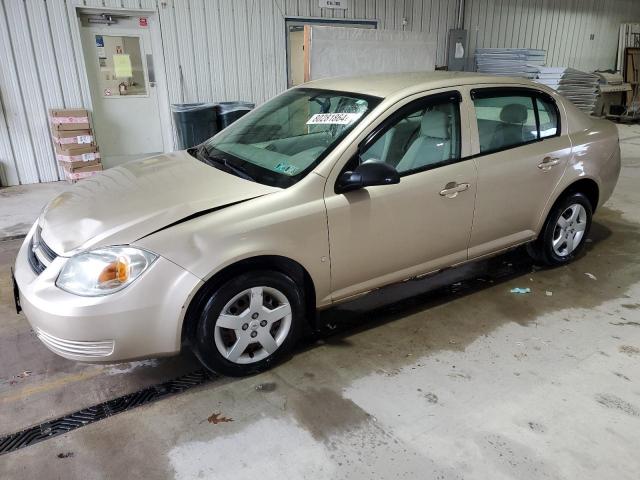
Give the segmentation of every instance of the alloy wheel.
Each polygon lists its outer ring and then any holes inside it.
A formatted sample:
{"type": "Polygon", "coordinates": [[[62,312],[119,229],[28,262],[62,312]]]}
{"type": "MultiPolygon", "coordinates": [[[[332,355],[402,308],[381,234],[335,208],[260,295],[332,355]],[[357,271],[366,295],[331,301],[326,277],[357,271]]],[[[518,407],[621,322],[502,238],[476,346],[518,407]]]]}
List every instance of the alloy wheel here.
{"type": "Polygon", "coordinates": [[[270,356],[284,343],[291,328],[292,320],[292,311],[290,303],[285,295],[274,287],[258,286],[243,290],[226,303],[215,323],[214,339],[216,347],[223,357],[231,362],[239,364],[248,364],[260,361],[270,356]]]}
{"type": "Polygon", "coordinates": [[[581,243],[583,239],[587,224],[587,213],[585,209],[582,205],[575,203],[566,208],[559,217],[556,223],[552,240],[552,247],[556,255],[560,257],[566,257],[576,250],[581,243]]]}

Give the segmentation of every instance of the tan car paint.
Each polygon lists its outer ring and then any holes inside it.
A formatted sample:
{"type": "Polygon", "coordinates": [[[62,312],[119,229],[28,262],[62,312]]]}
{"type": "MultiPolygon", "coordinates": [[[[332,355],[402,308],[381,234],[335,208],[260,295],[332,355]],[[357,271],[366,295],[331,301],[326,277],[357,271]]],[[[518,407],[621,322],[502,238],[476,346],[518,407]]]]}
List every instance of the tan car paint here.
{"type": "MultiPolygon", "coordinates": [[[[476,179],[476,169],[473,161],[469,160],[403,177],[399,185],[373,187],[344,194],[336,194],[333,188],[345,164],[356,154],[358,144],[390,114],[407,104],[425,96],[421,93],[409,96],[396,103],[361,132],[342,154],[329,175],[325,190],[325,200],[327,205],[332,266],[332,301],[341,300],[377,287],[467,260],[467,248],[473,215],[476,179]],[[439,193],[448,182],[469,183],[471,187],[454,198],[443,197],[439,193]]],[[[471,155],[468,136],[462,136],[462,157],[471,155]]],[[[468,124],[468,109],[461,109],[461,125],[468,124]]],[[[428,92],[434,94],[456,89],[446,88],[428,92]]]]}
{"type": "Polygon", "coordinates": [[[206,280],[227,266],[247,258],[265,255],[283,256],[294,260],[304,267],[314,281],[318,306],[330,304],[330,268],[326,213],[323,197],[325,178],[312,173],[288,189],[227,208],[216,213],[183,223],[140,240],[134,244],[155,252],[188,270],[198,277],[206,280]]]}
{"type": "MultiPolygon", "coordinates": [[[[480,151],[475,109],[470,101],[472,108],[471,118],[474,120],[469,131],[473,144],[473,151],[478,171],[474,223],[469,244],[469,258],[474,259],[516,245],[532,240],[536,237],[540,214],[545,209],[547,201],[560,181],[572,156],[571,140],[567,135],[567,121],[565,109],[559,106],[561,135],[544,139],[498,152],[482,155],[480,151]],[[557,159],[560,163],[544,168],[540,167],[546,159],[557,159]]],[[[475,85],[473,89],[498,87],[502,84],[475,85]]],[[[558,96],[542,88],[538,89],[549,93],[558,101],[558,96]]]]}
{"type": "MultiPolygon", "coordinates": [[[[15,266],[21,301],[31,323],[65,339],[79,341],[115,339],[115,351],[105,361],[178,352],[183,318],[190,300],[206,279],[235,262],[259,255],[279,255],[295,260],[306,269],[315,284],[317,308],[392,282],[467,261],[477,255],[491,255],[536,236],[554,200],[574,181],[588,177],[599,184],[601,205],[610,195],[618,177],[620,161],[617,133],[612,123],[590,119],[546,87],[523,80],[459,73],[438,72],[320,80],[304,86],[385,96],[378,106],[305,178],[285,191],[249,182],[197,162],[182,151],[109,171],[74,187],[71,194],[53,201],[43,215],[43,238],[64,256],[92,246],[132,242],[161,256],[151,268],[125,290],[102,297],[77,297],[54,287],[55,279],[66,258],[60,256],[38,277],[29,268],[26,251],[33,229],[21,249],[15,266]],[[343,195],[334,194],[335,181],[363,138],[388,114],[415,98],[439,91],[458,89],[461,95],[462,162],[401,178],[400,185],[373,187],[343,195]],[[546,140],[486,157],[473,158],[479,149],[470,89],[493,85],[522,86],[547,92],[555,97],[562,112],[563,138],[546,140]],[[437,194],[448,181],[469,182],[470,189],[449,200],[437,194]],[[536,161],[553,152],[563,155],[563,165],[550,172],[539,172],[536,161]],[[236,201],[243,202],[162,230],[167,225],[204,209],[227,205],[236,201]],[[507,171],[492,179],[476,169],[494,168],[501,163],[507,171]],[[508,206],[515,211],[497,221],[490,213],[508,206]],[[478,216],[473,220],[476,193],[480,202],[478,216]],[[526,192],[537,197],[536,201],[522,202],[526,192]],[[147,163],[156,165],[159,170],[141,168],[147,163]],[[515,158],[519,164],[509,165],[509,158],[515,158]]],[[[89,359],[62,353],[70,358],[89,359]]]]}
{"type": "MultiPolygon", "coordinates": [[[[40,329],[68,341],[94,341],[115,340],[113,354],[101,359],[94,359],[54,350],[58,354],[74,360],[99,360],[130,359],[173,354],[181,349],[181,322],[185,299],[202,285],[201,280],[170,261],[161,257],[139,278],[124,290],[103,297],[85,297],[70,294],[54,286],[55,280],[67,259],[59,256],[39,277],[34,274],[26,260],[29,243],[25,241],[20,249],[16,263],[15,276],[20,289],[20,302],[26,316],[36,332],[40,329]]],[[[31,238],[35,229],[34,224],[26,239],[31,238]]]]}
{"type": "Polygon", "coordinates": [[[134,161],[104,172],[61,194],[48,204],[41,218],[43,240],[58,254],[69,256],[77,251],[99,246],[130,243],[154,231],[197,212],[279,191],[280,189],[245,180],[204,164],[182,151],[134,161]]]}

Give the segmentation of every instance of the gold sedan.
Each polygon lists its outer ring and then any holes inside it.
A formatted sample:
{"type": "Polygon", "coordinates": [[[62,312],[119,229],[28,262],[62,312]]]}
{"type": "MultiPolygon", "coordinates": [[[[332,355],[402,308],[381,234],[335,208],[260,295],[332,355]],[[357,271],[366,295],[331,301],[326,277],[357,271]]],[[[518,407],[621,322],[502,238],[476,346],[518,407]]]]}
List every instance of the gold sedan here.
{"type": "Polygon", "coordinates": [[[620,172],[620,152],[616,127],[609,122],[588,117],[549,88],[525,80],[460,73],[438,72],[319,80],[288,91],[271,100],[196,148],[127,163],[78,184],[49,203],[27,237],[14,266],[18,301],[39,338],[49,349],[72,360],[108,362],[178,353],[184,344],[193,349],[206,368],[228,375],[244,375],[266,369],[291,349],[305,328],[313,327],[315,311],[388,284],[470,261],[525,244],[536,261],[549,265],[564,265],[581,252],[595,211],[610,197],[620,172]]]}

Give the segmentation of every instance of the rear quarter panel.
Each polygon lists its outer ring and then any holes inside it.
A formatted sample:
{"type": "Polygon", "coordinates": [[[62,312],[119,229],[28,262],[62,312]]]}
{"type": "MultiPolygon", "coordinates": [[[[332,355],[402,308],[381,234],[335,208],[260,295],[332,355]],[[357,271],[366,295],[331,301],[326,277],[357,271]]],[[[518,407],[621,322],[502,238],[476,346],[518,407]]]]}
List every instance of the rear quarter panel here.
{"type": "Polygon", "coordinates": [[[570,138],[572,146],[572,153],[563,175],[547,205],[543,214],[540,219],[538,231],[540,231],[549,212],[553,205],[571,185],[582,179],[591,179],[598,185],[598,204],[594,206],[594,210],[602,206],[611,195],[617,182],[620,171],[620,151],[618,133],[616,125],[609,121],[588,116],[581,111],[566,99],[560,99],[561,107],[565,110],[566,126],[566,133],[570,138]]]}

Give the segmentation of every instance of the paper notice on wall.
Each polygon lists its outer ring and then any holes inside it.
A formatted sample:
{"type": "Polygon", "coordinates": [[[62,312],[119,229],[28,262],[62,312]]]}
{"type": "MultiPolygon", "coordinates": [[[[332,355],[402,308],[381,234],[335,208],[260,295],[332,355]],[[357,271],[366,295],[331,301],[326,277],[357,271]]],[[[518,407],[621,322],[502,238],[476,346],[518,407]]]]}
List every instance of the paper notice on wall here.
{"type": "Polygon", "coordinates": [[[113,57],[114,73],[116,78],[127,78],[133,76],[132,71],[132,66],[130,56],[129,54],[114,54],[113,57]]]}
{"type": "Polygon", "coordinates": [[[358,119],[363,113],[322,113],[313,115],[306,123],[308,125],[331,124],[329,125],[347,125],[352,123],[358,119]]]}
{"type": "Polygon", "coordinates": [[[454,58],[459,59],[464,57],[464,48],[461,42],[456,42],[455,47],[455,53],[454,58]]]}

